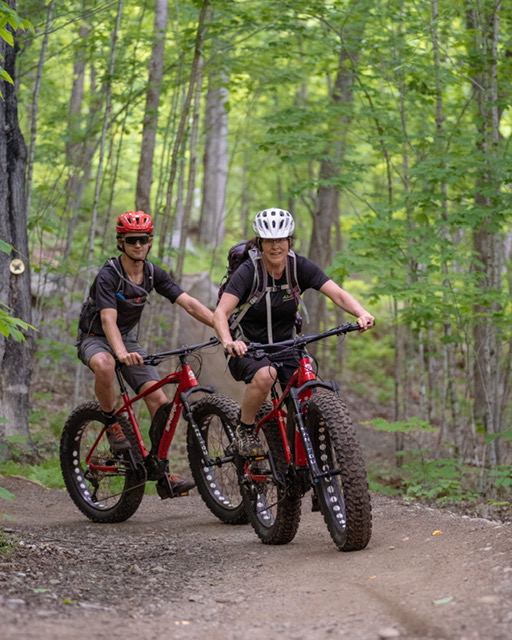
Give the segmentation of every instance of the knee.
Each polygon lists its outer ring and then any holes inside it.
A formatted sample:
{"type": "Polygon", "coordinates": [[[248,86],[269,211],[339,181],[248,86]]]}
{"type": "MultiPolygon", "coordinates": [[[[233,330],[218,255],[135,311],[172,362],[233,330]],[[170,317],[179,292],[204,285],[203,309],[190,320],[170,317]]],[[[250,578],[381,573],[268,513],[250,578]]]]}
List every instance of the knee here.
{"type": "MultiPolygon", "coordinates": [[[[162,389],[159,389],[149,394],[144,398],[148,407],[154,411],[159,407],[167,402],[167,398],[165,394],[162,389]]],[[[153,385],[157,381],[149,381],[140,388],[139,393],[144,391],[153,385]]]]}
{"type": "Polygon", "coordinates": [[[89,364],[90,368],[94,371],[95,376],[103,379],[110,378],[114,378],[115,367],[115,363],[114,359],[110,354],[106,353],[101,353],[94,355],[89,364]]]}
{"type": "Polygon", "coordinates": [[[272,367],[265,367],[257,371],[253,379],[252,384],[262,392],[268,393],[277,379],[277,374],[276,370],[272,367]]]}

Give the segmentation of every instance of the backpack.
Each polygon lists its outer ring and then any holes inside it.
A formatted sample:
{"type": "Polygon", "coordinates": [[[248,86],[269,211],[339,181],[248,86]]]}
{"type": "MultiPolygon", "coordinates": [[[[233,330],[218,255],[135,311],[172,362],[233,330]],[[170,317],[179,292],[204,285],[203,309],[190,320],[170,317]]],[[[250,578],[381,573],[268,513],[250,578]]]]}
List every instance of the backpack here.
{"type": "MultiPolygon", "coordinates": [[[[94,322],[98,314],[94,297],[91,297],[91,290],[89,295],[82,305],[79,320],[79,333],[86,334],[90,333],[94,322]]],[[[108,259],[103,266],[111,266],[119,277],[116,293],[122,295],[124,292],[124,283],[128,279],[124,276],[120,261],[120,257],[108,259]]],[[[149,261],[145,263],[149,266],[148,273],[144,270],[144,285],[148,284],[148,289],[144,286],[140,287],[146,294],[150,292],[153,287],[154,264],[149,261]]],[[[94,289],[96,278],[91,289],[94,289]]],[[[133,283],[129,282],[133,286],[138,286],[133,283]]]]}
{"type": "MultiPolygon", "coordinates": [[[[297,277],[296,254],[290,249],[288,253],[286,267],[286,283],[281,285],[267,286],[268,279],[261,253],[252,241],[241,241],[229,249],[228,256],[228,262],[227,269],[218,290],[218,303],[232,275],[246,259],[251,259],[255,269],[251,291],[245,303],[239,307],[229,319],[230,327],[233,333],[238,326],[238,332],[243,338],[243,334],[239,326],[241,321],[251,306],[260,301],[265,295],[278,290],[286,289],[298,302],[300,298],[300,289],[297,277]]],[[[273,343],[272,320],[271,315],[270,296],[267,295],[267,331],[269,342],[273,343]]],[[[295,329],[298,334],[302,327],[302,318],[297,311],[295,319],[295,329]]]]}

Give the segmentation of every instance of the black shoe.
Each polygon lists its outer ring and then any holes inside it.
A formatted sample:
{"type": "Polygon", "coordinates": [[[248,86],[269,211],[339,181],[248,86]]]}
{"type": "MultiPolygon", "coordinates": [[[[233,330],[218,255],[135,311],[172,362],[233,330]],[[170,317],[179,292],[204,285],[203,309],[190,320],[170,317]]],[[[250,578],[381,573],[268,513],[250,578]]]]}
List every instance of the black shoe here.
{"type": "Polygon", "coordinates": [[[188,492],[196,486],[194,481],[191,478],[187,479],[183,479],[171,474],[166,473],[166,475],[158,480],[156,486],[158,495],[163,499],[189,495],[188,492]]]}
{"type": "Polygon", "coordinates": [[[106,426],[106,433],[110,448],[114,452],[118,452],[127,450],[131,448],[131,444],[123,432],[122,427],[117,423],[106,426]]]}
{"type": "Polygon", "coordinates": [[[255,433],[253,429],[249,429],[238,427],[235,433],[235,447],[240,455],[246,457],[261,457],[265,456],[265,451],[261,442],[255,433]]]}

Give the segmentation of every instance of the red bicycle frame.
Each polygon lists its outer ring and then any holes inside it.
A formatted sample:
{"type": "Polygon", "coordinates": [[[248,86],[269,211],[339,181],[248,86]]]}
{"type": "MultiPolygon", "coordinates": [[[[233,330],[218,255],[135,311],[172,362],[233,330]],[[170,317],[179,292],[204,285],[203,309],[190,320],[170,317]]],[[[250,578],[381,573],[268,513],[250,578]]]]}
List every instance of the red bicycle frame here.
{"type": "MultiPolygon", "coordinates": [[[[135,436],[137,444],[143,458],[147,458],[149,453],[144,442],[138,422],[132,407],[137,402],[153,392],[168,384],[176,383],[177,385],[166,421],[163,433],[158,445],[157,457],[161,459],[167,458],[184,406],[189,414],[188,396],[196,391],[213,392],[213,388],[199,385],[195,374],[191,366],[185,360],[186,353],[181,349],[174,352],[167,352],[148,357],[154,359],[153,362],[159,362],[158,358],[173,355],[180,355],[180,368],[176,371],[170,373],[147,389],[133,397],[129,396],[127,387],[121,375],[119,366],[116,366],[116,375],[119,385],[123,404],[113,415],[127,414],[135,436]]],[[[93,459],[94,452],[105,431],[104,427],[87,455],[85,460],[89,468],[107,473],[112,471],[112,467],[94,464],[93,459]]],[[[199,347],[214,344],[214,339],[208,343],[195,346],[199,347]]]]}
{"type": "MultiPolygon", "coordinates": [[[[285,389],[280,396],[274,391],[272,395],[272,403],[273,407],[272,411],[265,415],[256,425],[256,433],[258,433],[264,423],[272,419],[276,419],[278,424],[279,429],[284,448],[285,458],[288,465],[292,462],[292,452],[287,432],[287,420],[288,414],[284,407],[285,400],[290,394],[292,388],[298,388],[300,390],[297,396],[298,400],[301,404],[308,400],[311,396],[312,392],[310,388],[301,388],[308,383],[317,380],[316,375],[313,370],[310,359],[307,355],[303,354],[300,359],[299,365],[293,374],[285,389]]],[[[302,439],[298,431],[294,429],[294,446],[295,464],[298,468],[307,466],[307,458],[302,439]]]]}

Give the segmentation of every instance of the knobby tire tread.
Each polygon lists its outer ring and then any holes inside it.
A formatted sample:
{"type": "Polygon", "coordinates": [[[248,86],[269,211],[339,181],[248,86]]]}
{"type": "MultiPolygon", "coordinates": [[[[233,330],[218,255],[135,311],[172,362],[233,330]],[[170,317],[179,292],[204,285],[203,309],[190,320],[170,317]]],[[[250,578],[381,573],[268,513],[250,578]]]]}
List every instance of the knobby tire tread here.
{"type": "MultiPolygon", "coordinates": [[[[94,522],[103,523],[112,523],[126,521],[136,512],[142,500],[145,488],[144,483],[134,469],[128,468],[124,477],[124,486],[113,506],[107,508],[88,499],[89,492],[86,487],[86,482],[83,478],[85,455],[76,455],[77,450],[88,427],[89,423],[98,423],[96,430],[98,434],[102,424],[105,424],[105,419],[98,403],[90,402],[78,406],[69,416],[64,426],[60,443],[60,461],[63,478],[70,497],[81,512],[94,522]],[[80,467],[80,473],[78,473],[77,456],[80,467]]],[[[122,427],[124,433],[132,445],[131,451],[137,465],[142,464],[142,457],[131,425],[126,417],[121,415],[116,420],[122,427]]],[[[102,438],[106,439],[105,433],[102,438]]]]}
{"type": "MultiPolygon", "coordinates": [[[[193,428],[189,425],[187,432],[187,449],[190,468],[199,493],[208,508],[219,520],[227,524],[246,524],[248,520],[240,493],[235,461],[226,463],[215,471],[215,466],[212,471],[203,462],[203,455],[195,434],[193,428]],[[228,482],[230,486],[223,486],[223,479],[228,482]]],[[[212,419],[217,418],[221,421],[225,436],[225,445],[231,441],[230,429],[233,434],[239,422],[240,407],[233,399],[217,394],[210,394],[191,404],[193,418],[200,429],[208,449],[209,441],[209,430],[211,426],[212,419]]]]}
{"type": "MultiPolygon", "coordinates": [[[[257,507],[254,494],[248,486],[242,481],[242,491],[250,522],[257,535],[264,544],[275,545],[287,544],[293,540],[297,532],[301,517],[301,499],[294,487],[287,486],[284,490],[279,489],[278,502],[275,507],[274,522],[270,525],[265,524],[257,512],[257,507]]],[[[277,421],[271,420],[264,424],[262,428],[273,459],[274,464],[281,476],[286,476],[287,466],[285,455],[277,421]]],[[[266,402],[259,411],[256,420],[258,421],[272,410],[271,402],[266,402]]]]}
{"type": "Polygon", "coordinates": [[[365,467],[363,456],[352,421],[345,403],[334,393],[321,391],[314,394],[308,405],[306,422],[314,444],[319,425],[323,422],[328,433],[338,466],[341,470],[342,489],[346,512],[346,532],[342,537],[335,523],[335,517],[320,485],[317,489],[317,494],[323,516],[333,540],[340,550],[348,552],[364,549],[370,541],[372,524],[371,504],[365,467]]]}

